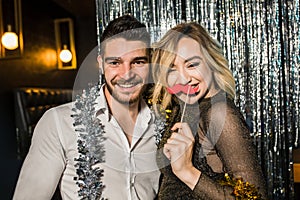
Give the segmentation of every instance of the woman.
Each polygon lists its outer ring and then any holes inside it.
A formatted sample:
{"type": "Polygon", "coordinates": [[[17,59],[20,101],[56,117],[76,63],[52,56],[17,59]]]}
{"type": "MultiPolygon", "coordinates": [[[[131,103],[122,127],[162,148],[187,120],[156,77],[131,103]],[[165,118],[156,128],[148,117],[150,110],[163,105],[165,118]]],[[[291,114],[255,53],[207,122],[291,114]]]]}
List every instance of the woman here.
{"type": "Polygon", "coordinates": [[[156,84],[153,93],[152,103],[161,105],[161,109],[156,109],[156,111],[171,109],[171,113],[168,117],[165,129],[159,144],[158,164],[160,165],[162,174],[161,184],[158,199],[244,199],[256,198],[261,199],[266,197],[265,182],[261,169],[257,160],[254,146],[244,119],[238,108],[234,105],[235,89],[234,77],[228,67],[228,63],[222,53],[220,45],[212,39],[206,30],[198,24],[193,22],[180,24],[168,31],[160,41],[154,44],[153,61],[153,76],[156,84]],[[240,185],[246,182],[251,184],[240,185]]]}

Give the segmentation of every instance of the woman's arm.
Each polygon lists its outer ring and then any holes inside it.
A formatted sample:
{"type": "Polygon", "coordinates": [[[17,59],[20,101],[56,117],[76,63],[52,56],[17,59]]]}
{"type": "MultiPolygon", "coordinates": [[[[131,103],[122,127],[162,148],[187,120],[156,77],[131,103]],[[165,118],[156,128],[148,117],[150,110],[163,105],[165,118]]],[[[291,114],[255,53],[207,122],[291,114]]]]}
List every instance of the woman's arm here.
{"type": "MultiPolygon", "coordinates": [[[[243,180],[255,185],[256,188],[260,188],[259,192],[265,197],[266,192],[265,187],[265,182],[255,151],[255,146],[254,146],[247,127],[243,117],[238,110],[233,104],[227,104],[221,103],[218,105],[214,105],[214,108],[210,110],[210,114],[207,121],[205,129],[207,132],[206,136],[214,147],[222,163],[224,172],[231,174],[236,178],[243,178],[243,180]],[[226,107],[225,112],[219,112],[224,110],[224,106],[226,107]]],[[[208,176],[202,173],[200,178],[194,189],[194,191],[198,196],[209,199],[235,199],[232,195],[233,189],[232,187],[224,186],[218,182],[214,181],[208,176]]]]}

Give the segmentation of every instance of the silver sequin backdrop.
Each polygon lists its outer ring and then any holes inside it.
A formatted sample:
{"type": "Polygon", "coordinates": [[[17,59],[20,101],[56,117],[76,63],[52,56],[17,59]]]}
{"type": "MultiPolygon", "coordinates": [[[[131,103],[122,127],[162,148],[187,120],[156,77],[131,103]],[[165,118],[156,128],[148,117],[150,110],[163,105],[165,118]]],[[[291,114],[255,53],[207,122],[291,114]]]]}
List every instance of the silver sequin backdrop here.
{"type": "Polygon", "coordinates": [[[204,25],[215,38],[222,44],[225,55],[228,59],[236,81],[236,88],[237,92],[236,103],[247,118],[252,120],[253,126],[252,135],[257,147],[257,153],[268,182],[268,193],[270,199],[293,199],[294,195],[292,150],[300,145],[299,136],[299,103],[300,99],[299,95],[300,89],[299,83],[300,43],[300,13],[299,0],[168,0],[96,0],[97,12],[98,36],[102,33],[103,29],[112,19],[123,14],[131,14],[146,24],[152,35],[153,41],[157,41],[167,29],[181,22],[195,21],[204,25]]]}

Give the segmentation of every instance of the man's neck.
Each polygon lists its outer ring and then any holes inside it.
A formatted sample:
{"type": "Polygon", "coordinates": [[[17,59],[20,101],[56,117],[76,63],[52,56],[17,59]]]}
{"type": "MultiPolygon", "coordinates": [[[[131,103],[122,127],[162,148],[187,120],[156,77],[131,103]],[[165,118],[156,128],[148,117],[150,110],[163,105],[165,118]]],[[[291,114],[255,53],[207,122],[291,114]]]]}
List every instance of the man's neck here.
{"type": "Polygon", "coordinates": [[[116,119],[118,123],[125,133],[129,143],[130,146],[131,144],[132,138],[135,125],[139,110],[140,101],[139,101],[132,103],[125,104],[118,101],[111,95],[107,92],[105,92],[105,95],[110,112],[111,115],[116,119]]]}
{"type": "Polygon", "coordinates": [[[135,123],[137,116],[139,112],[139,101],[134,103],[128,104],[124,104],[117,101],[113,98],[111,98],[110,104],[109,106],[111,114],[117,119],[122,120],[128,120],[129,118],[135,123]]]}

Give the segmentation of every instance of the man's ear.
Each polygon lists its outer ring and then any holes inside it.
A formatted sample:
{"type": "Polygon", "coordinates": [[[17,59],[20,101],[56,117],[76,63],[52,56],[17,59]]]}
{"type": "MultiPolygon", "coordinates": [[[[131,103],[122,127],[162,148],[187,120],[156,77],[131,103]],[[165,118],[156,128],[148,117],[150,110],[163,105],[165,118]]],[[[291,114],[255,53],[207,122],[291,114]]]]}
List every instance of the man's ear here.
{"type": "Polygon", "coordinates": [[[104,71],[103,66],[103,60],[101,55],[98,55],[97,59],[98,63],[99,70],[102,72],[102,75],[104,71]]]}

